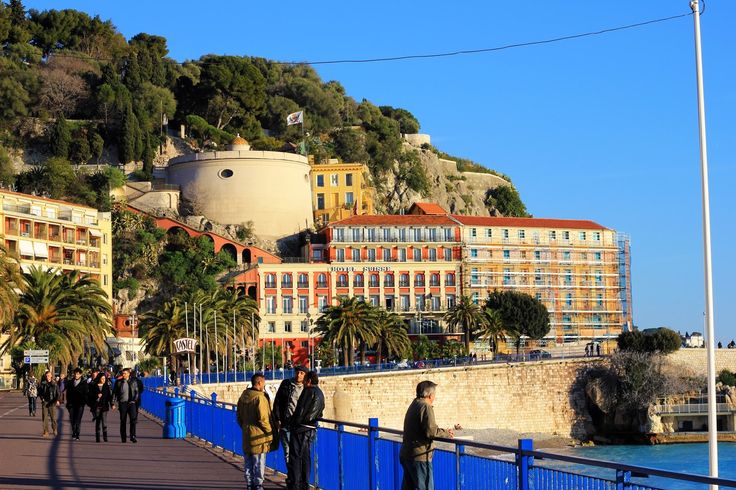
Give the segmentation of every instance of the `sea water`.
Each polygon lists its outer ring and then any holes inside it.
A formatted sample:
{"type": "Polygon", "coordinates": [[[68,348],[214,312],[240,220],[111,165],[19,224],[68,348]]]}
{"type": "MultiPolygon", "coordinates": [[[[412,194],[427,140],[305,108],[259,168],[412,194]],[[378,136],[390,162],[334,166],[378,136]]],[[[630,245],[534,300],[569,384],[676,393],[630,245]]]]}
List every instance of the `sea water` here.
{"type": "MultiPolygon", "coordinates": [[[[673,471],[707,475],[709,471],[708,456],[708,444],[692,444],[634,445],[581,447],[561,450],[542,450],[546,452],[553,452],[589,458],[673,471]]],[[[719,461],[719,477],[736,481],[736,443],[718,443],[719,461]]],[[[638,483],[666,490],[681,490],[704,489],[706,485],[655,477],[633,479],[638,483]]],[[[543,465],[578,473],[583,473],[608,479],[614,479],[612,470],[598,468],[586,467],[548,460],[544,460],[543,465]]]]}

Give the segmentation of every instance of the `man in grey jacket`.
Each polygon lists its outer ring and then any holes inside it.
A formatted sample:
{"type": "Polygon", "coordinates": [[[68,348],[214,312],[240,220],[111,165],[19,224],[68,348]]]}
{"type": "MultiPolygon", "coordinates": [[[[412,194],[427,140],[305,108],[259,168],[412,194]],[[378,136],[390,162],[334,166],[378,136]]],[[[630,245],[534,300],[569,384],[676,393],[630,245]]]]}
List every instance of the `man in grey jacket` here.
{"type": "Polygon", "coordinates": [[[276,422],[279,428],[279,435],[285,459],[286,466],[289,467],[289,450],[290,432],[289,427],[291,423],[291,418],[294,413],[298,401],[304,387],[304,380],[308,370],[303,366],[295,366],[294,378],[283,380],[279,387],[274,400],[273,414],[276,422]]]}
{"type": "Polygon", "coordinates": [[[417,397],[410,405],[405,416],[402,443],[399,457],[404,473],[401,490],[434,490],[432,461],[433,449],[432,441],[437,437],[453,438],[454,434],[453,430],[440,429],[435,422],[433,406],[437,385],[430,381],[422,381],[417,386],[416,393],[417,397]]]}

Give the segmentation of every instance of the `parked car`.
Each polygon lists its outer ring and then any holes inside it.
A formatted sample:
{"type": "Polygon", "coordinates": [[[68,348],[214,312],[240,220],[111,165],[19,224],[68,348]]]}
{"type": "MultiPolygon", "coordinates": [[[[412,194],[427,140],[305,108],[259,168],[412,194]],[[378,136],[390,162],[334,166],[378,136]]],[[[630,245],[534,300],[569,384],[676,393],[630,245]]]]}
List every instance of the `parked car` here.
{"type": "Polygon", "coordinates": [[[541,349],[537,349],[529,351],[528,356],[529,360],[535,360],[548,359],[552,358],[552,357],[551,353],[545,350],[541,349]]]}

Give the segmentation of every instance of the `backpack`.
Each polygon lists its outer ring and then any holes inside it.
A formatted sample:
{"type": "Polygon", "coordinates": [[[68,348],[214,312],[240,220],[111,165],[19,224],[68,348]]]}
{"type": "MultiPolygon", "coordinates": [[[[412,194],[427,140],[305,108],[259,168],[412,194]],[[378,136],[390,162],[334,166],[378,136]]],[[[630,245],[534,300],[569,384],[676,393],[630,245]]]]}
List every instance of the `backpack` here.
{"type": "Polygon", "coordinates": [[[35,398],[38,396],[37,387],[36,383],[30,383],[27,390],[27,396],[30,397],[35,398]]]}

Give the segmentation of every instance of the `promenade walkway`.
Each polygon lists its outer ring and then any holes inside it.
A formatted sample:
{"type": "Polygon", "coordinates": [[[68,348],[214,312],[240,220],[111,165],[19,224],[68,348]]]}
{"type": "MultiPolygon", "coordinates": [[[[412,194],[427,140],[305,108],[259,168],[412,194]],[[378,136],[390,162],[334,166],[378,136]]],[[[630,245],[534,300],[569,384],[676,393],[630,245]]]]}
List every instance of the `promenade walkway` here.
{"type": "MultiPolygon", "coordinates": [[[[117,412],[110,412],[108,419],[109,443],[95,443],[93,423],[89,412],[85,410],[80,441],[71,441],[68,413],[63,406],[59,411],[59,436],[42,438],[40,408],[35,418],[28,416],[27,399],[17,392],[0,392],[0,489],[120,489],[124,490],[141,489],[243,489],[242,463],[235,464],[191,441],[161,439],[161,425],[140,414],[138,424],[138,444],[121,444],[119,434],[119,418],[117,412]]],[[[270,480],[267,489],[285,488],[285,484],[270,480]]]]}

